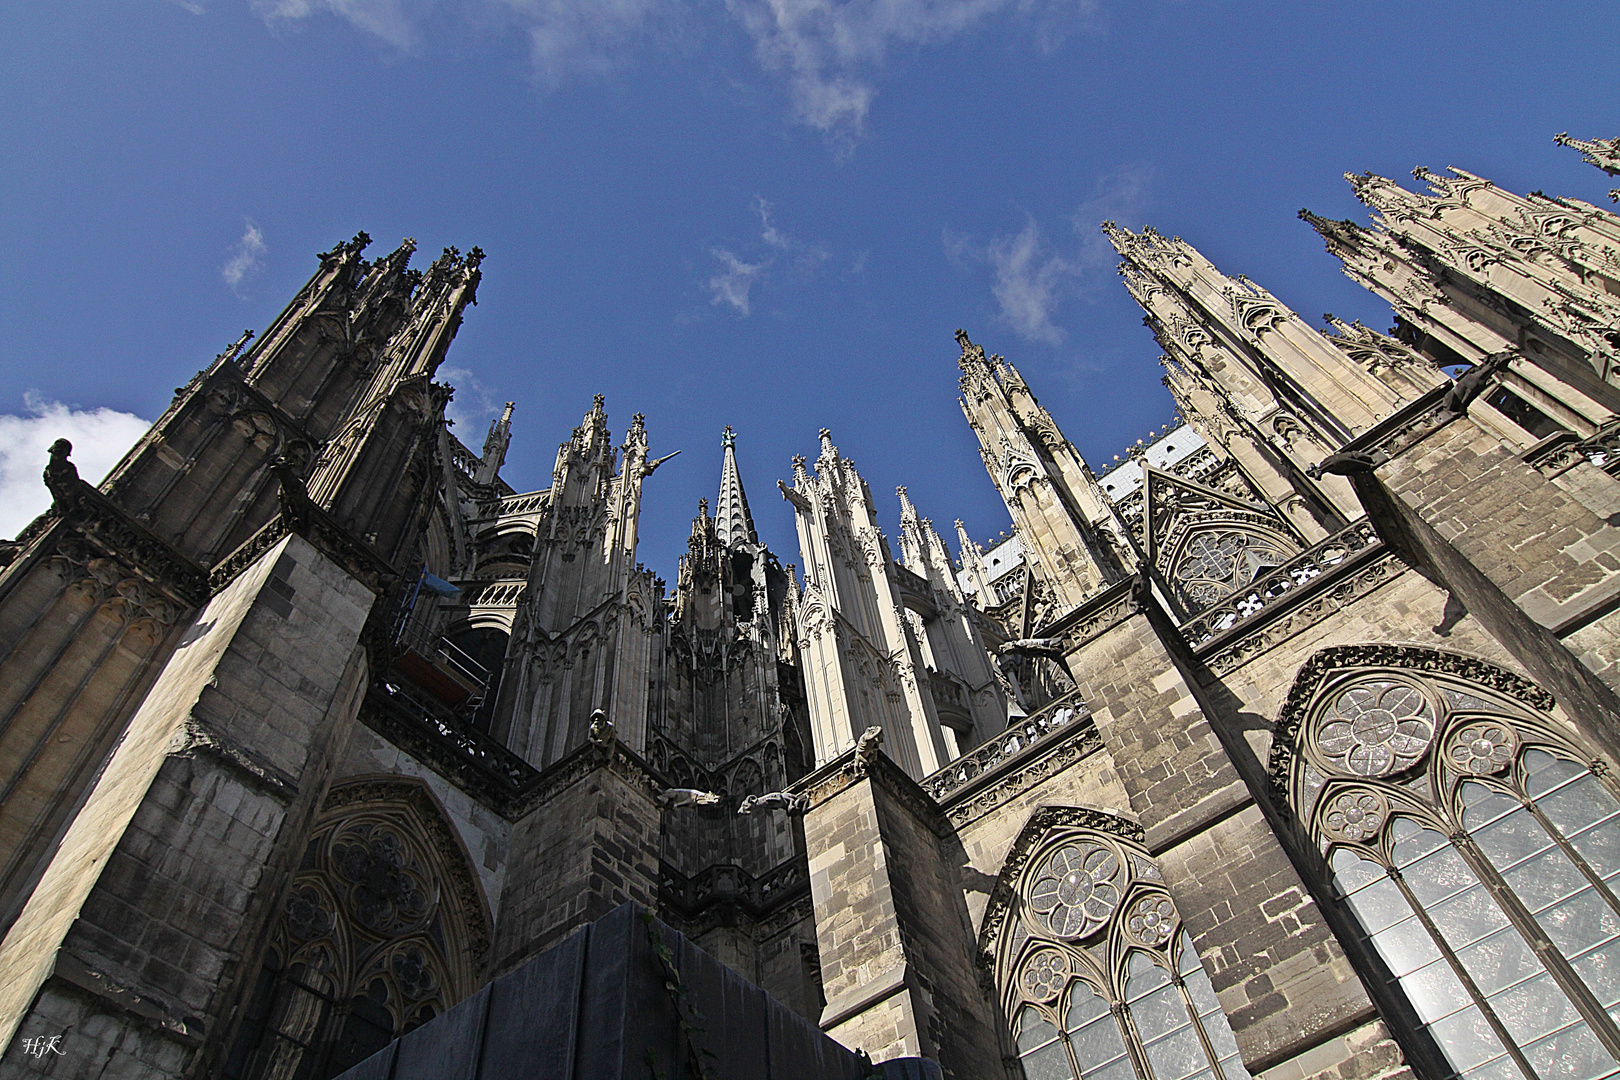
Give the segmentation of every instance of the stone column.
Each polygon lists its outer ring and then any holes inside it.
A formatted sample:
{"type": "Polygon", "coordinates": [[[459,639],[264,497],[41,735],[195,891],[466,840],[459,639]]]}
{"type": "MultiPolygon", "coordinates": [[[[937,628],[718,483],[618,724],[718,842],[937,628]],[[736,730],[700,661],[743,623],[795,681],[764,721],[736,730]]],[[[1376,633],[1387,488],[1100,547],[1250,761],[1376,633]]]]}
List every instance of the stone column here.
{"type": "Polygon", "coordinates": [[[819,1026],[846,1047],[865,1050],[874,1060],[923,1055],[945,1063],[945,1077],[982,1078],[1004,1076],[998,1021],[973,965],[974,941],[960,884],[941,850],[939,831],[946,827],[933,800],[867,739],[797,784],[810,798],[805,830],[826,1005],[819,1026]]]}
{"type": "MultiPolygon", "coordinates": [[[[364,694],[367,666],[361,635],[374,599],[372,591],[296,534],[279,540],[205,605],[142,702],[19,917],[0,946],[0,1046],[22,1037],[59,1035],[60,1054],[33,1059],[31,1069],[60,1077],[96,1074],[177,1077],[197,1068],[200,1052],[222,1037],[254,945],[302,846],[304,826],[320,805],[364,694]]],[[[10,1066],[30,1059],[8,1052],[10,1066]]]]}

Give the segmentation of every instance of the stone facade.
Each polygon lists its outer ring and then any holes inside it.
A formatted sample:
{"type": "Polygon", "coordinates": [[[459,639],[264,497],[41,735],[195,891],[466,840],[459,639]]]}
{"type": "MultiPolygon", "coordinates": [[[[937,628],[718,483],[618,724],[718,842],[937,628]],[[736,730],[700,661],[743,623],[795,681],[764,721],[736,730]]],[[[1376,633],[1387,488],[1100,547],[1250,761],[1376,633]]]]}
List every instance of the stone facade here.
{"type": "MultiPolygon", "coordinates": [[[[1097,475],[1012,364],[957,332],[962,406],[1014,529],[984,548],[957,522],[958,558],[900,488],[896,558],[867,484],[828,433],[779,487],[797,521],[802,572],[761,544],[727,428],[713,513],[701,503],[672,588],[635,560],[641,490],[660,464],[641,414],[616,446],[601,397],[560,447],[549,488],[517,493],[501,478],[515,407],[508,405],[477,454],[448,432],[436,372],[479,278],[477,249],[410,270],[411,243],[368,263],[364,236],[336,248],[272,328],[216,357],[101,486],[83,484],[61,443],[46,469],[53,509],[0,550],[0,1076],[332,1077],[435,1017],[479,1016],[501,981],[625,902],[635,902],[844,1045],[884,1059],[926,1055],[950,1078],[1194,1080],[1612,1076],[1620,1067],[1620,858],[1620,484],[1619,217],[1579,200],[1516,195],[1455,169],[1420,195],[1368,174],[1350,180],[1378,216],[1370,227],[1303,214],[1353,276],[1394,305],[1389,335],[1329,316],[1319,332],[1257,283],[1224,274],[1185,240],[1103,226],[1156,340],[1180,420],[1097,475]]],[[[1613,144],[1559,138],[1611,172],[1613,144]]]]}

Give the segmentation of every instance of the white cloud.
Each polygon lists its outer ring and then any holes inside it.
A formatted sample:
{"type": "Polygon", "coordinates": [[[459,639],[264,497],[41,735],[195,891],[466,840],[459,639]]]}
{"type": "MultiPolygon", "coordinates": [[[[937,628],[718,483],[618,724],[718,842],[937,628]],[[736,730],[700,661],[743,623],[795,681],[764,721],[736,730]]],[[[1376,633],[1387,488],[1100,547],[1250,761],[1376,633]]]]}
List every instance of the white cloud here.
{"type": "Polygon", "coordinates": [[[918,46],[950,39],[972,30],[992,15],[1009,11],[1031,23],[1044,49],[1054,46],[1068,25],[1080,23],[1094,8],[1097,0],[727,0],[727,8],[753,41],[760,66],[786,77],[797,120],[826,134],[837,150],[846,154],[861,135],[876,92],[874,83],[891,51],[901,46],[918,46]]]}
{"type": "Polygon", "coordinates": [[[263,264],[262,257],[268,249],[262,233],[253,222],[247,220],[244,234],[228,251],[228,257],[221,269],[223,280],[240,295],[240,284],[260,270],[263,264]]]}
{"type": "Polygon", "coordinates": [[[751,313],[751,294],[755,285],[764,281],[773,269],[779,268],[802,279],[810,277],[820,265],[832,256],[822,245],[804,242],[790,235],[774,223],[772,203],[756,195],[751,208],[760,221],[759,241],[767,250],[753,262],[748,262],[727,247],[712,247],[709,253],[721,262],[721,269],[709,278],[707,284],[713,304],[730,306],[739,316],[746,317],[751,313]]]}
{"type": "Polygon", "coordinates": [[[481,452],[489,423],[498,417],[502,409],[503,401],[494,390],[481,382],[470,369],[442,364],[436,373],[437,380],[454,386],[455,392],[445,414],[453,423],[453,430],[457,438],[475,452],[481,452]]]}
{"type": "Polygon", "coordinates": [[[1142,216],[1152,201],[1150,194],[1154,176],[1152,166],[1128,164],[1099,176],[1091,196],[1082,202],[1070,219],[1081,240],[1079,262],[1088,271],[1111,271],[1117,260],[1117,254],[1100,229],[1101,222],[1113,220],[1129,227],[1139,227],[1142,223],[1142,216]]]}
{"type": "Polygon", "coordinates": [[[1061,343],[1066,333],[1052,322],[1053,308],[1065,290],[1072,288],[1076,267],[1068,260],[1047,250],[1035,221],[1031,216],[1018,234],[998,236],[988,244],[986,256],[994,274],[992,290],[1002,317],[1021,338],[1055,345],[1061,343]]]}
{"type": "MultiPolygon", "coordinates": [[[[1069,30],[1089,22],[1100,0],[725,0],[724,10],[749,39],[760,67],[784,81],[795,120],[825,134],[837,154],[848,155],[863,133],[881,75],[891,52],[954,39],[974,30],[992,16],[1006,14],[1021,21],[1043,51],[1055,47],[1069,30]]],[[[672,40],[711,8],[666,0],[253,0],[253,7],[271,27],[292,25],[322,13],[336,15],[403,53],[417,50],[427,13],[434,8],[453,8],[473,23],[493,24],[528,37],[535,76],[553,88],[575,75],[601,74],[632,62],[638,49],[648,42],[672,40]]],[[[176,0],[188,6],[203,0],[176,0]]]]}
{"type": "Polygon", "coordinates": [[[131,414],[106,408],[76,409],[58,402],[44,403],[31,393],[25,397],[26,415],[0,414],[0,538],[12,538],[51,505],[51,497],[40,476],[49,459],[49,447],[57,438],[68,438],[75,448],[70,458],[84,480],[97,484],[150,426],[149,422],[131,414]]]}
{"type": "Polygon", "coordinates": [[[200,0],[173,0],[174,3],[195,15],[202,15],[206,14],[206,5],[200,0]]]}
{"type": "Polygon", "coordinates": [[[318,13],[329,13],[345,19],[358,29],[371,34],[398,50],[408,52],[416,49],[418,40],[417,26],[421,15],[432,5],[432,0],[424,0],[408,6],[401,0],[253,0],[253,9],[274,29],[310,18],[318,13]]]}
{"type": "Polygon", "coordinates": [[[757,263],[746,263],[726,248],[711,248],[711,254],[721,261],[723,269],[709,278],[708,285],[711,295],[711,303],[717,305],[729,305],[739,316],[746,317],[751,313],[750,293],[754,285],[770,265],[770,259],[757,263]]]}

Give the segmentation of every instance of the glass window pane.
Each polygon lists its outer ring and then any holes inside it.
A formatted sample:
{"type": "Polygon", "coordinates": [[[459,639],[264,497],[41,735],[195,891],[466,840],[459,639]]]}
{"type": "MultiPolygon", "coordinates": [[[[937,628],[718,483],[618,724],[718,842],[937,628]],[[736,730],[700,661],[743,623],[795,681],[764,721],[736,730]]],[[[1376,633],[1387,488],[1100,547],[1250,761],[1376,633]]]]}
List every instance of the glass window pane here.
{"type": "Polygon", "coordinates": [[[1512,1037],[1522,1047],[1545,1037],[1580,1019],[1576,1009],[1548,974],[1542,975],[1488,998],[1490,1004],[1512,1037]]]}
{"type": "Polygon", "coordinates": [[[1059,1037],[1057,1029],[1040,1015],[1033,1007],[1025,1006],[1019,1017],[1017,1044],[1020,1053],[1041,1046],[1059,1037]]]}
{"type": "Polygon", "coordinates": [[[1428,853],[1448,846],[1445,837],[1431,829],[1426,828],[1410,817],[1396,816],[1391,825],[1391,836],[1395,842],[1394,848],[1395,864],[1400,869],[1428,853]]]}
{"type": "Polygon", "coordinates": [[[1131,1001],[1130,1010],[1138,1031],[1145,1042],[1167,1034],[1189,1024],[1190,1020],[1184,1003],[1179,992],[1175,987],[1167,985],[1153,993],[1131,1001]]]}
{"type": "Polygon", "coordinates": [[[1552,847],[1502,875],[1520,899],[1533,914],[1552,906],[1581,891],[1590,889],[1590,883],[1561,849],[1552,847]]]}
{"type": "MultiPolygon", "coordinates": [[[[1495,866],[1504,871],[1514,867],[1522,861],[1552,846],[1553,842],[1539,822],[1515,801],[1493,792],[1493,799],[1510,804],[1507,812],[1498,814],[1490,822],[1477,821],[1472,807],[1464,812],[1463,822],[1469,833],[1495,866]]],[[[1500,807],[1491,806],[1493,814],[1500,807]]]]}
{"type": "Polygon", "coordinates": [[[1507,918],[1483,886],[1477,884],[1471,888],[1440,903],[1427,908],[1429,915],[1447,942],[1456,950],[1487,936],[1508,923],[1507,918]]]}
{"type": "Polygon", "coordinates": [[[1429,1030],[1439,1043],[1447,1059],[1461,1072],[1506,1053],[1495,1033],[1476,1006],[1472,1006],[1430,1026],[1429,1030]]]}
{"type": "Polygon", "coordinates": [[[1399,978],[1439,958],[1441,954],[1431,935],[1413,915],[1373,936],[1373,944],[1394,975],[1399,978]]]}
{"type": "Polygon", "coordinates": [[[1176,1031],[1151,1041],[1144,1039],[1144,1045],[1155,1080],[1178,1080],[1209,1068],[1209,1063],[1195,1030],[1189,1024],[1176,1031]]]}
{"type": "Polygon", "coordinates": [[[1561,758],[1540,749],[1527,749],[1522,757],[1526,778],[1526,789],[1532,797],[1539,799],[1548,792],[1560,787],[1587,771],[1581,764],[1561,758]]]}
{"type": "Polygon", "coordinates": [[[1101,1017],[1111,1017],[1108,1004],[1094,988],[1084,981],[1076,981],[1071,984],[1069,1006],[1065,1020],[1065,1028],[1071,1032],[1101,1017]]]}
{"type": "Polygon", "coordinates": [[[1460,787],[1459,792],[1464,809],[1463,817],[1470,834],[1499,818],[1519,808],[1518,800],[1476,781],[1466,781],[1460,787]]]}
{"type": "Polygon", "coordinates": [[[1385,878],[1385,873],[1381,867],[1345,848],[1341,848],[1335,852],[1331,862],[1331,866],[1336,885],[1342,894],[1349,895],[1374,882],[1385,878]]]}
{"type": "Polygon", "coordinates": [[[1130,1068],[1125,1043],[1117,1022],[1104,999],[1088,984],[1076,981],[1071,988],[1071,1002],[1065,1023],[1075,1055],[1084,1076],[1089,1080],[1123,1059],[1129,1072],[1130,1068]]]}
{"type": "Polygon", "coordinates": [[[1602,1047],[1585,1023],[1577,1023],[1544,1040],[1522,1048],[1532,1067],[1543,1080],[1590,1080],[1609,1075],[1615,1071],[1615,1062],[1602,1047]]]}
{"type": "Polygon", "coordinates": [[[1448,962],[1442,959],[1400,979],[1400,986],[1420,1018],[1426,1023],[1432,1023],[1471,1005],[1472,1000],[1448,962]]]}
{"type": "Polygon", "coordinates": [[[1061,1042],[1053,1042],[1043,1047],[1020,1055],[1020,1059],[1024,1069],[1026,1080],[1074,1080],[1066,1051],[1061,1042]]]}
{"type": "Polygon", "coordinates": [[[1554,824],[1567,836],[1583,831],[1595,823],[1608,819],[1620,811],[1613,797],[1596,778],[1587,773],[1578,779],[1550,793],[1536,797],[1536,803],[1554,824]]]}
{"type": "Polygon", "coordinates": [[[1467,1071],[1465,1080],[1524,1080],[1523,1074],[1514,1060],[1506,1054],[1467,1071]]]}
{"type": "Polygon", "coordinates": [[[1348,896],[1347,902],[1365,931],[1370,934],[1375,934],[1389,926],[1411,916],[1412,910],[1405,897],[1393,880],[1386,877],[1348,896]]]}
{"type": "MultiPolygon", "coordinates": [[[[1465,890],[1476,883],[1477,879],[1458,853],[1449,845],[1402,866],[1402,873],[1419,903],[1430,909],[1440,902],[1465,890]]],[[[1396,845],[1396,855],[1399,862],[1401,845],[1396,845]]]]}
{"type": "Polygon", "coordinates": [[[1250,1075],[1240,1057],[1236,1055],[1231,1055],[1220,1059],[1220,1067],[1226,1080],[1250,1080],[1250,1075]]]}
{"type": "Polygon", "coordinates": [[[1594,889],[1589,887],[1580,893],[1564,901],[1556,907],[1537,913],[1537,921],[1554,943],[1567,956],[1576,955],[1601,942],[1620,935],[1620,919],[1594,889]]]}
{"type": "MultiPolygon", "coordinates": [[[[1116,1060],[1109,1064],[1084,1072],[1083,1080],[1138,1080],[1134,1064],[1127,1057],[1116,1060]]],[[[1085,1070],[1084,1063],[1081,1068],[1085,1070]]]]}
{"type": "Polygon", "coordinates": [[[1572,965],[1603,1006],[1608,1008],[1620,1002],[1620,943],[1610,942],[1572,960],[1572,965]]]}
{"type": "Polygon", "coordinates": [[[1542,973],[1543,965],[1516,929],[1508,927],[1477,943],[1459,951],[1459,959],[1482,992],[1488,996],[1542,973]]]}

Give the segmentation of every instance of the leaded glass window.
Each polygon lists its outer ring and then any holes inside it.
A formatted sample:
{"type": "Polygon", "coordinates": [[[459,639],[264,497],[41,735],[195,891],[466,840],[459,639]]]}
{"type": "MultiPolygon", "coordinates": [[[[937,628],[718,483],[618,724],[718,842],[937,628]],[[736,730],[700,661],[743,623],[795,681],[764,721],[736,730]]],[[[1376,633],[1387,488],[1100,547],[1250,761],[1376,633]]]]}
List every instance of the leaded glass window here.
{"type": "Polygon", "coordinates": [[[1304,707],[1289,779],[1293,799],[1327,858],[1334,884],[1455,1077],[1483,1080],[1589,1080],[1620,1075],[1620,916],[1620,800],[1601,766],[1546,709],[1552,702],[1513,676],[1501,673],[1494,690],[1444,671],[1464,662],[1423,653],[1423,670],[1348,671],[1323,680],[1304,707]]]}
{"type": "Polygon", "coordinates": [[[1129,839],[1078,829],[1058,829],[1038,844],[1019,873],[1010,920],[1016,923],[1003,933],[1006,1006],[1014,1025],[1013,1042],[1028,1080],[1248,1080],[1229,1024],[1152,859],[1129,839]]]}
{"type": "Polygon", "coordinates": [[[378,780],[337,787],[312,831],[305,857],[274,927],[240,1033],[222,1073],[243,1080],[320,1080],[340,1073],[451,1006],[472,989],[488,945],[488,928],[476,887],[447,822],[423,787],[409,782],[378,780]]]}

